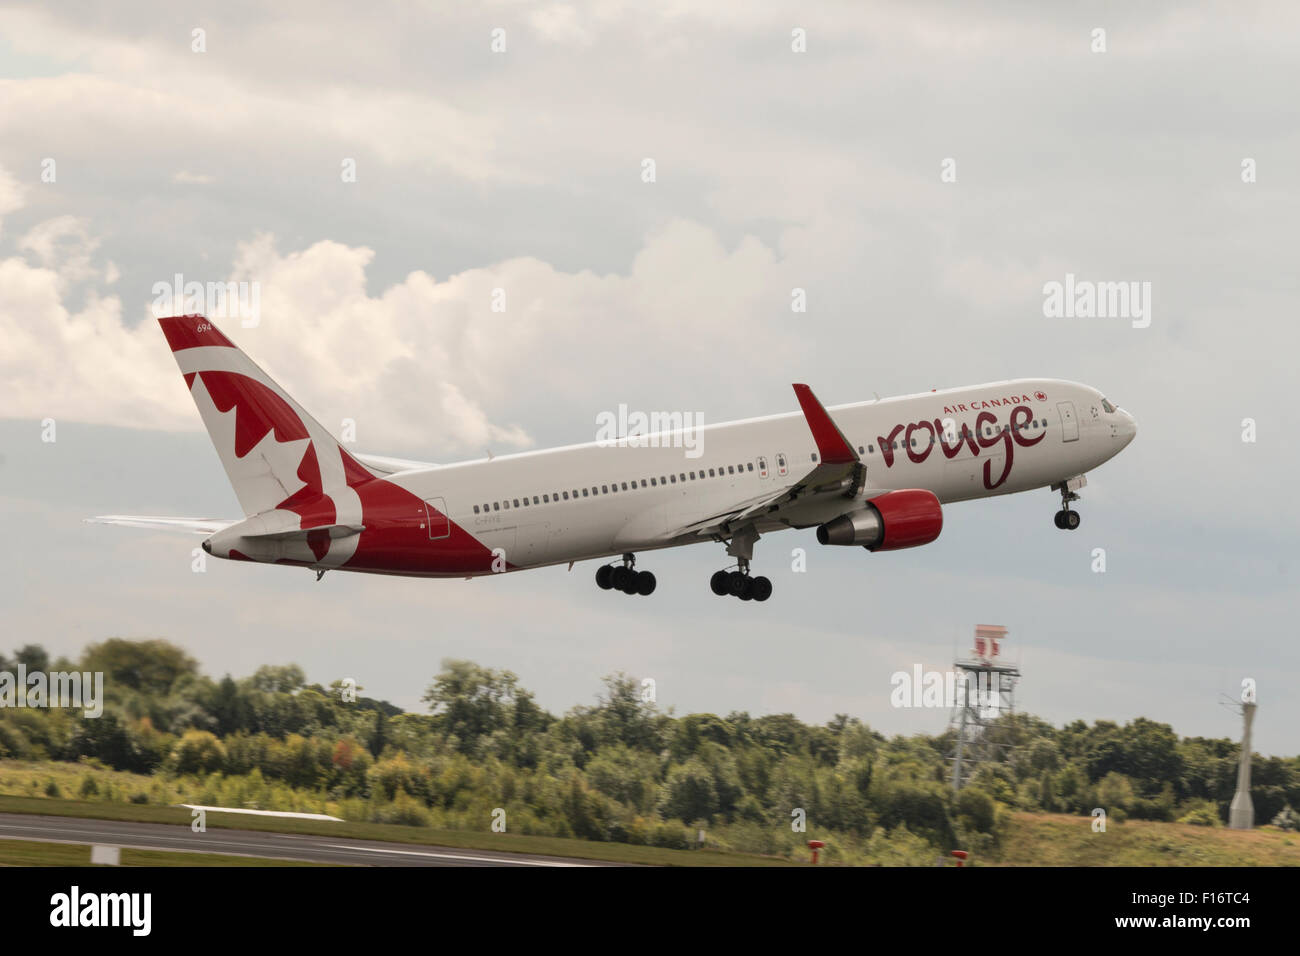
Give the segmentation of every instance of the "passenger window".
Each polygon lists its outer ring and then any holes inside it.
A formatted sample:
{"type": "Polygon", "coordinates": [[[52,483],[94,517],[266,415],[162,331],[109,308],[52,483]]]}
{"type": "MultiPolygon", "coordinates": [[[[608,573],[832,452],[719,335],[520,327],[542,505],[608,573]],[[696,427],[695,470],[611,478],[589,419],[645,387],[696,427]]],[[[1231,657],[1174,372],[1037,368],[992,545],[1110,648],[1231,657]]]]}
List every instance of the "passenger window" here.
{"type": "Polygon", "coordinates": [[[657,481],[653,476],[650,480],[651,486],[657,486],[657,481]]]}
{"type": "Polygon", "coordinates": [[[499,502],[494,502],[493,505],[493,509],[494,511],[498,511],[500,510],[500,506],[499,502]]]}
{"type": "Polygon", "coordinates": [[[686,482],[686,473],[681,473],[680,472],[679,477],[682,482],[686,482]]]}
{"type": "Polygon", "coordinates": [[[670,480],[672,483],[676,483],[677,479],[675,475],[670,475],[670,480]]]}
{"type": "Polygon", "coordinates": [[[601,485],[602,493],[607,494],[609,493],[609,485],[601,485]]]}
{"type": "Polygon", "coordinates": [[[535,505],[539,504],[539,501],[538,496],[534,495],[533,498],[533,504],[535,505]]]}
{"type": "Polygon", "coordinates": [[[543,501],[543,503],[549,503],[550,499],[548,494],[544,494],[542,497],[543,501]]]}
{"type": "Polygon", "coordinates": [[[473,510],[474,514],[479,514],[480,512],[480,508],[478,505],[474,505],[473,510]]]}
{"type": "Polygon", "coordinates": [[[711,468],[709,470],[709,477],[715,477],[715,469],[711,468]]]}
{"type": "Polygon", "coordinates": [[[754,468],[753,463],[751,463],[753,462],[747,463],[747,469],[749,472],[753,472],[754,468]]]}
{"type": "Polygon", "coordinates": [[[728,466],[728,473],[730,474],[734,474],[734,466],[728,466]]]}
{"type": "Polygon", "coordinates": [[[816,462],[818,458],[817,453],[813,452],[815,453],[811,453],[810,458],[811,462],[816,462]]]}

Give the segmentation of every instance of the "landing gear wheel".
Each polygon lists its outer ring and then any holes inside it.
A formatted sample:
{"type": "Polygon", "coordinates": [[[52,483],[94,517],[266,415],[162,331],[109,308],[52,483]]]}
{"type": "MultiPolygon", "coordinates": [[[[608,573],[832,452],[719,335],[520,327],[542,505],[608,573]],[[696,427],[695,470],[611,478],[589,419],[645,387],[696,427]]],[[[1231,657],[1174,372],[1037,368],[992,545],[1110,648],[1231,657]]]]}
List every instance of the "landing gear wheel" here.
{"type": "Polygon", "coordinates": [[[648,596],[654,592],[657,582],[654,573],[647,571],[641,571],[635,575],[636,592],[643,596],[648,596]]]}
{"type": "Polygon", "coordinates": [[[1074,530],[1078,528],[1081,522],[1081,516],[1077,511],[1062,509],[1056,513],[1054,521],[1057,528],[1064,530],[1074,530]]]}
{"type": "Polygon", "coordinates": [[[743,601],[750,601],[754,599],[755,587],[754,579],[746,576],[744,580],[744,585],[738,597],[743,601]]]}
{"type": "Polygon", "coordinates": [[[733,596],[742,597],[746,589],[749,577],[740,571],[734,571],[729,573],[728,578],[728,592],[733,596]]]}
{"type": "Polygon", "coordinates": [[[611,585],[614,589],[621,590],[626,590],[629,579],[633,577],[634,572],[628,566],[612,566],[610,579],[611,585]]]}
{"type": "Polygon", "coordinates": [[[614,569],[612,565],[606,565],[599,567],[595,575],[597,586],[603,590],[608,590],[612,588],[612,576],[614,569]]]}
{"type": "Polygon", "coordinates": [[[727,571],[723,570],[719,570],[713,574],[710,580],[710,587],[714,594],[718,596],[726,596],[729,592],[729,575],[727,571]]]}
{"type": "Polygon", "coordinates": [[[772,594],[773,588],[769,579],[764,576],[760,576],[752,579],[752,596],[754,601],[761,602],[766,601],[772,594]]]}
{"type": "Polygon", "coordinates": [[[626,582],[621,589],[626,595],[633,596],[638,594],[638,583],[639,573],[631,570],[627,577],[626,582]]]}

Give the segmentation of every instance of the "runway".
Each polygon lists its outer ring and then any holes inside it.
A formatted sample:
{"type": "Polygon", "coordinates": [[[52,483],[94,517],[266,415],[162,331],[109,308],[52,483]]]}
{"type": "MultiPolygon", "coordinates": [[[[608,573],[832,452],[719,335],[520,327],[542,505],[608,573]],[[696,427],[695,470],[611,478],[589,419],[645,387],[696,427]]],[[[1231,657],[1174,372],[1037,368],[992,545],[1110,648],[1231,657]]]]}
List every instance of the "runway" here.
{"type": "Polygon", "coordinates": [[[0,815],[0,838],[65,843],[110,845],[127,848],[219,854],[337,864],[379,866],[490,866],[577,867],[620,865],[591,860],[364,840],[347,838],[209,827],[205,833],[194,833],[188,826],[7,813],[0,815]]]}

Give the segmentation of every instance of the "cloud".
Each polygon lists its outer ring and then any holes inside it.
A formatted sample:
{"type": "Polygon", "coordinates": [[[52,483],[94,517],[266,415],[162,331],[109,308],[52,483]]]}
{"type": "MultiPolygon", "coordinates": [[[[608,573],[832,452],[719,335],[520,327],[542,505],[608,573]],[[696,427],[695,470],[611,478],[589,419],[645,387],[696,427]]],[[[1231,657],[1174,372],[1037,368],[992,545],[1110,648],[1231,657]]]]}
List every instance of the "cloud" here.
{"type": "MultiPolygon", "coordinates": [[[[183,283],[245,283],[257,289],[258,316],[208,315],[322,422],[337,433],[344,418],[356,421],[358,444],[366,448],[479,453],[534,445],[527,428],[506,416],[533,409],[541,396],[575,411],[569,432],[574,441],[594,439],[594,403],[613,408],[635,390],[671,398],[663,382],[665,370],[710,376],[719,389],[743,377],[743,371],[716,368],[716,359],[733,351],[741,328],[792,355],[799,352],[795,336],[754,318],[756,301],[782,301],[774,253],[751,238],[729,251],[709,229],[679,220],[649,236],[626,276],[563,272],[538,259],[522,257],[459,273],[440,281],[420,270],[372,295],[366,287],[373,251],[326,240],[283,254],[270,234],[242,243],[228,275],[182,276],[183,283]]],[[[127,320],[119,297],[94,288],[83,308],[73,309],[65,302],[68,280],[98,277],[107,285],[115,268],[92,265],[96,243],[81,220],[63,216],[32,229],[20,244],[37,262],[14,257],[0,262],[0,361],[13,397],[6,414],[154,428],[199,427],[154,322],[127,320]]],[[[156,287],[170,292],[175,280],[167,275],[156,287]]],[[[164,295],[163,315],[180,309],[164,295]]]]}
{"type": "Polygon", "coordinates": [[[102,277],[109,284],[114,281],[115,271],[111,263],[103,269],[93,266],[93,258],[100,244],[99,239],[91,235],[87,219],[69,215],[64,215],[41,222],[26,233],[18,243],[19,249],[34,255],[41,265],[54,270],[62,282],[75,282],[102,277]]]}
{"type": "Polygon", "coordinates": [[[0,164],[0,232],[3,228],[3,216],[22,207],[24,201],[23,190],[19,182],[0,164]]]}

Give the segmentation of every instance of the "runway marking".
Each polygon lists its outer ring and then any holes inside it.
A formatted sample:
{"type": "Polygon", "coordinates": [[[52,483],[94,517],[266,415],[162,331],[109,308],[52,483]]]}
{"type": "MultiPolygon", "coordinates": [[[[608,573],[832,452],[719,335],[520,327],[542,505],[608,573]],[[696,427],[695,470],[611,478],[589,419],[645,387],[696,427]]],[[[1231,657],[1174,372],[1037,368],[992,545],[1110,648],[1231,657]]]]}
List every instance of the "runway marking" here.
{"type": "Polygon", "coordinates": [[[495,857],[484,857],[438,852],[397,850],[380,848],[325,844],[327,848],[412,856],[422,856],[482,862],[503,863],[519,865],[562,867],[589,867],[594,864],[574,862],[542,861],[495,857]]]}

